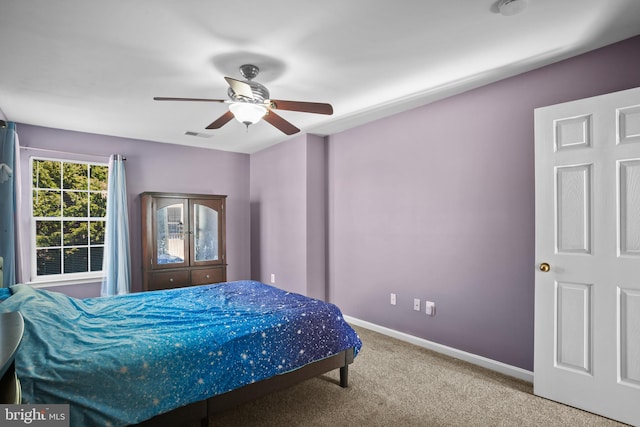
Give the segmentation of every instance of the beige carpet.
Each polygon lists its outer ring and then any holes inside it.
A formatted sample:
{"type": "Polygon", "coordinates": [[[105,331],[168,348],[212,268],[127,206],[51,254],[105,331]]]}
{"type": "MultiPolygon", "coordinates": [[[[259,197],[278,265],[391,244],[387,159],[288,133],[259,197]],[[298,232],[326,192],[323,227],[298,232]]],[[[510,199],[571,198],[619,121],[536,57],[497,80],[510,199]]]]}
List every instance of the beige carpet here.
{"type": "Polygon", "coordinates": [[[591,426],[605,427],[625,425],[602,417],[534,396],[530,383],[502,375],[356,326],[364,347],[349,370],[349,388],[343,389],[337,385],[339,376],[337,371],[227,411],[210,418],[209,426],[335,426],[339,425],[366,426],[591,426]]]}

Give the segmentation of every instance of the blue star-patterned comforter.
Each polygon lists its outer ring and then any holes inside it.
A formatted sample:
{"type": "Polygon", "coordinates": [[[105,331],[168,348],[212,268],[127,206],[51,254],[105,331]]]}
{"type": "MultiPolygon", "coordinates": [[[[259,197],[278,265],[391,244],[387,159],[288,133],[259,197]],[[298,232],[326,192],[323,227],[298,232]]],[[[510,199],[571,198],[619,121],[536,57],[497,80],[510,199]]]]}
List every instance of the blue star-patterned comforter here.
{"type": "Polygon", "coordinates": [[[24,403],[70,403],[71,426],[119,426],[137,423],[175,408],[235,389],[244,385],[287,372],[352,347],[358,352],[361,342],[355,331],[343,320],[340,310],[334,305],[293,293],[289,293],[259,282],[242,281],[219,284],[80,300],[58,293],[35,289],[25,285],[16,285],[0,304],[0,312],[20,311],[25,319],[25,333],[16,358],[16,370],[22,386],[24,403]]]}

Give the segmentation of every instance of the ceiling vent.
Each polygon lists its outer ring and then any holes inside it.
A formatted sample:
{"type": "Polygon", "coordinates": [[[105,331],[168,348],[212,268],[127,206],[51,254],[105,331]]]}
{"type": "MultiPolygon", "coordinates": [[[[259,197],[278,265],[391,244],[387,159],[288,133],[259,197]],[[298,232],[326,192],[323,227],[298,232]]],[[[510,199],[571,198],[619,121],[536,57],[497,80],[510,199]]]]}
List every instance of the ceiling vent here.
{"type": "Polygon", "coordinates": [[[184,134],[188,136],[192,136],[204,138],[208,138],[212,136],[208,134],[191,131],[185,131],[184,134]]]}

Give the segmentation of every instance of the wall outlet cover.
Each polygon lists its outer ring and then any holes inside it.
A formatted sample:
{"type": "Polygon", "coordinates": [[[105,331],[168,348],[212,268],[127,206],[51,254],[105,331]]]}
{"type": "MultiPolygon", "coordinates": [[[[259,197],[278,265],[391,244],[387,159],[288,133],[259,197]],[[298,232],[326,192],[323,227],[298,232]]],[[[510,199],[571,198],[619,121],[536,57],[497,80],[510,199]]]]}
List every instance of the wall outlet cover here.
{"type": "Polygon", "coordinates": [[[435,303],[430,301],[426,301],[425,306],[425,313],[430,316],[435,316],[435,303]]]}

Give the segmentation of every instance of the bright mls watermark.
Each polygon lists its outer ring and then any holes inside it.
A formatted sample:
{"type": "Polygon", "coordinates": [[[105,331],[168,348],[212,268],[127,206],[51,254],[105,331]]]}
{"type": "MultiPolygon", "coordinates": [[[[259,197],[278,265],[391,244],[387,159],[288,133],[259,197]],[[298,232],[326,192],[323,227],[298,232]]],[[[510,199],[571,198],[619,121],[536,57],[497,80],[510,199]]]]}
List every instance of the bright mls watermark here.
{"type": "Polygon", "coordinates": [[[69,404],[37,404],[35,405],[0,405],[0,426],[18,426],[61,427],[69,427],[69,404]]]}

